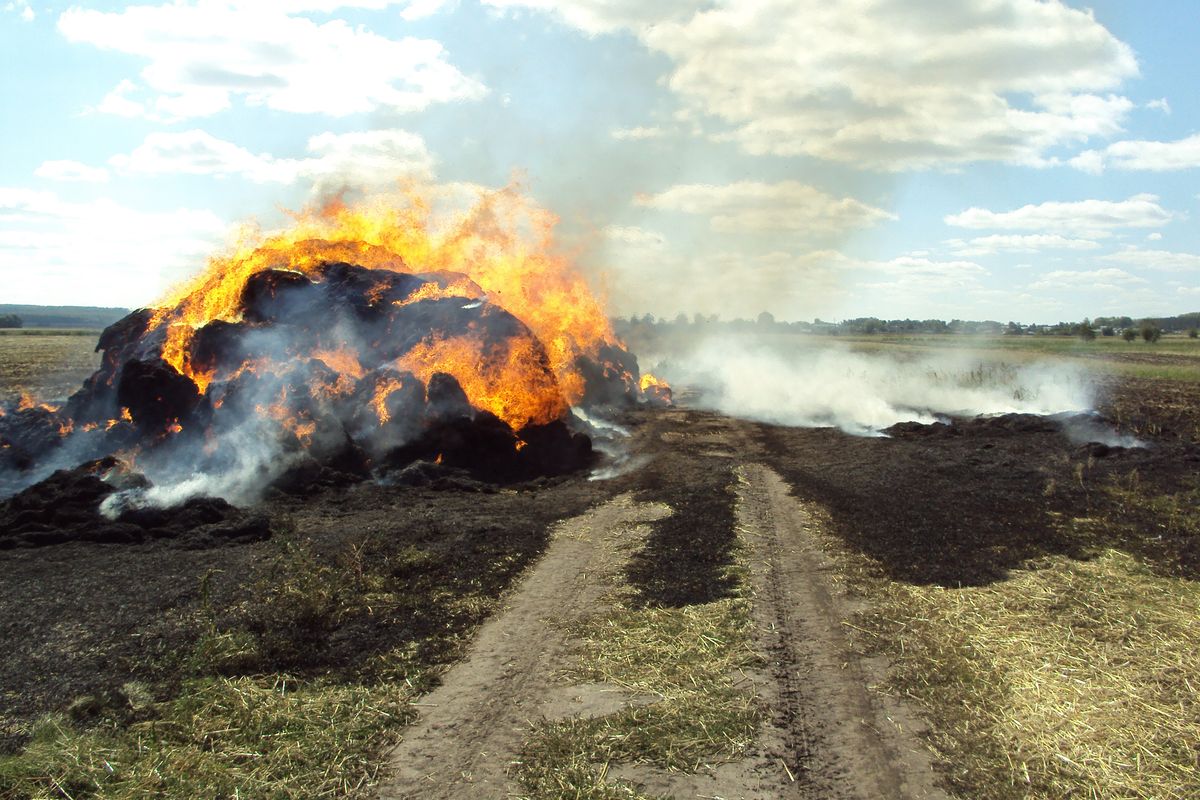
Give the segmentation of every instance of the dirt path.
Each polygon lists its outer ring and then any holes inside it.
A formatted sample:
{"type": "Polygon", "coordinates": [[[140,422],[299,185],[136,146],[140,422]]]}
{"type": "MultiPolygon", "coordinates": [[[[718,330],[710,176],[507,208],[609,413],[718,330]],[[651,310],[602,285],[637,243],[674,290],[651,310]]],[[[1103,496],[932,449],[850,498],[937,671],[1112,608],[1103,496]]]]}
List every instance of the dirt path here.
{"type": "Polygon", "coordinates": [[[558,525],[545,556],[524,579],[503,610],[482,627],[467,659],[446,673],[442,685],[420,701],[421,717],[390,756],[392,779],[381,791],[380,799],[507,798],[511,792],[506,772],[527,734],[529,721],[543,717],[553,719],[578,714],[604,714],[620,709],[628,698],[614,687],[591,684],[564,688],[555,676],[564,665],[567,625],[599,609],[609,586],[595,576],[608,574],[614,546],[644,534],[644,525],[671,513],[665,505],[635,502],[628,493],[558,525]]]}
{"type": "Polygon", "coordinates": [[[772,681],[763,691],[771,709],[771,728],[764,737],[759,758],[767,764],[786,765],[789,786],[781,796],[808,798],[932,798],[945,796],[935,788],[928,753],[911,732],[918,725],[902,709],[869,692],[867,687],[881,676],[851,653],[841,623],[852,609],[836,591],[829,566],[813,534],[814,516],[775,472],[759,463],[740,467],[739,522],[751,551],[751,567],[756,593],[755,615],[759,631],[759,648],[767,655],[772,681]]]}
{"type": "MultiPolygon", "coordinates": [[[[639,765],[614,765],[612,777],[628,780],[658,797],[739,799],[784,798],[851,800],[940,798],[926,751],[913,734],[917,722],[867,688],[882,675],[851,653],[841,623],[854,609],[837,591],[814,531],[815,516],[774,471],[758,462],[759,450],[741,422],[708,416],[699,424],[685,416],[657,438],[670,448],[689,440],[694,453],[737,483],[737,525],[750,567],[755,595],[756,649],[764,655],[765,669],[745,676],[770,711],[755,751],[742,761],[722,764],[696,775],[665,772],[639,765]]],[[[610,685],[563,686],[561,676],[571,657],[565,627],[603,608],[626,554],[644,540],[649,523],[672,514],[670,507],[622,495],[558,526],[545,557],[532,569],[501,612],[482,627],[468,659],[448,672],[441,687],[421,701],[422,716],[391,756],[392,781],[380,798],[505,798],[517,791],[506,775],[535,719],[612,713],[634,700],[610,685]]]]}

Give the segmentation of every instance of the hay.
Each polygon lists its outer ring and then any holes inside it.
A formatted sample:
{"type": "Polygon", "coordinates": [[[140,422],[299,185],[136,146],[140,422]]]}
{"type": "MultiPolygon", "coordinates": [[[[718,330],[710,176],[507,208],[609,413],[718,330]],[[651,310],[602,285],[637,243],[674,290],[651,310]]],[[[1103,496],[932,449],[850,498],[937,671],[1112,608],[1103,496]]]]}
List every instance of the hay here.
{"type": "Polygon", "coordinates": [[[176,699],[160,705],[158,718],[122,729],[100,728],[81,733],[56,716],[42,721],[22,756],[0,759],[0,783],[12,797],[56,798],[243,797],[309,798],[366,796],[379,768],[378,750],[413,716],[409,695],[399,688],[384,693],[377,687],[353,686],[299,680],[280,675],[270,678],[202,679],[187,684],[176,699]]]}
{"type": "Polygon", "coordinates": [[[877,607],[860,618],[858,627],[898,662],[891,688],[931,709],[938,732],[933,742],[951,768],[948,777],[953,788],[971,798],[1044,797],[1048,798],[1113,797],[1195,798],[1200,790],[1200,640],[1200,587],[1191,582],[1157,575],[1127,554],[1108,549],[1092,561],[1079,562],[1063,557],[1045,558],[1011,579],[985,587],[951,589],[894,584],[886,588],[877,607]]]}

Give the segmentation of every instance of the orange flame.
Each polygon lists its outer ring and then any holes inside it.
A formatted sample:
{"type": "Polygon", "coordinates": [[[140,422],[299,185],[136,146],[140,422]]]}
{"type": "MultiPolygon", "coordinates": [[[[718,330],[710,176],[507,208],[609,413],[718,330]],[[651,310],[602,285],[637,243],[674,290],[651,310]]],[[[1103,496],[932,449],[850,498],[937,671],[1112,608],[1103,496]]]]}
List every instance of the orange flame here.
{"type": "MultiPolygon", "coordinates": [[[[443,226],[432,212],[439,194],[410,189],[397,196],[368,198],[352,204],[339,199],[294,213],[292,229],[267,235],[248,229],[231,253],[212,258],[207,269],[168,297],[153,315],[152,327],[168,326],[162,357],[205,391],[214,376],[192,368],[187,355],[194,330],[215,319],[238,321],[242,287],[254,273],[284,267],[317,278],[321,264],[338,261],[417,275],[431,280],[399,304],[446,297],[486,298],[524,322],[543,347],[553,381],[544,380],[542,363],[524,343],[484,353],[482,341],[471,336],[424,343],[401,361],[425,381],[434,371],[448,372],[458,379],[473,406],[486,409],[513,425],[559,419],[583,395],[584,381],[575,364],[580,355],[595,357],[602,345],[618,343],[600,302],[566,258],[555,253],[552,233],[558,218],[526,200],[513,186],[502,190],[482,193],[472,208],[443,226]]],[[[310,354],[345,376],[360,377],[361,365],[337,351],[310,354]]]]}
{"type": "Polygon", "coordinates": [[[48,403],[42,402],[38,402],[36,398],[28,392],[22,391],[17,407],[16,411],[23,411],[38,408],[50,412],[56,412],[58,407],[48,403]]]}
{"type": "Polygon", "coordinates": [[[517,430],[530,423],[543,424],[560,418],[569,411],[565,399],[556,388],[553,376],[547,371],[533,368],[543,360],[537,349],[537,342],[527,337],[515,337],[488,347],[477,337],[468,335],[422,341],[397,362],[397,367],[410,371],[427,383],[435,371],[448,373],[457,380],[473,405],[488,410],[517,430]]]}
{"type": "Polygon", "coordinates": [[[652,388],[665,387],[669,388],[667,384],[648,372],[641,375],[639,386],[642,392],[646,392],[652,388]]]}
{"type": "Polygon", "coordinates": [[[403,383],[398,379],[388,379],[377,386],[372,399],[372,405],[375,410],[381,425],[385,424],[390,421],[390,414],[387,408],[387,400],[390,395],[403,387],[403,383]]]}
{"type": "Polygon", "coordinates": [[[639,383],[639,387],[643,396],[651,402],[666,405],[672,405],[672,391],[669,384],[649,373],[643,373],[639,383]]]}

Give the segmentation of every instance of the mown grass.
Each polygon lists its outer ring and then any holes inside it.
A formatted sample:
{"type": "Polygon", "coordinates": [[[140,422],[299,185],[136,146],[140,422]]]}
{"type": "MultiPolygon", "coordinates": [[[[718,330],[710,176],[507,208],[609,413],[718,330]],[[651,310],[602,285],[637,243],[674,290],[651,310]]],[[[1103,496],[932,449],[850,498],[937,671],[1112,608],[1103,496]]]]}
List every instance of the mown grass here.
{"type": "MultiPolygon", "coordinates": [[[[1192,382],[1200,382],[1200,341],[1181,336],[1167,337],[1153,344],[1141,341],[1127,342],[1115,337],[1101,337],[1088,343],[1076,337],[1047,336],[924,336],[881,335],[877,336],[841,336],[833,338],[832,342],[861,351],[901,353],[917,353],[953,350],[973,353],[988,360],[1021,364],[1034,361],[1061,360],[1085,366],[1090,370],[1121,377],[1192,382]]],[[[814,336],[805,341],[813,342],[814,336]]]]}
{"type": "Polygon", "coordinates": [[[152,719],[126,727],[113,723],[82,731],[60,716],[41,721],[23,754],[0,759],[0,784],[7,798],[50,798],[247,797],[298,798],[366,796],[379,767],[378,750],[390,739],[384,734],[410,720],[412,689],[403,684],[364,686],[277,674],[253,677],[203,678],[186,682],[177,697],[154,708],[152,719]]]}
{"type": "Polygon", "coordinates": [[[580,664],[570,675],[575,680],[611,683],[634,694],[658,697],[656,701],[597,718],[577,717],[536,725],[513,772],[532,799],[641,797],[631,785],[606,779],[612,764],[647,764],[666,770],[695,771],[710,763],[737,758],[753,741],[763,715],[755,693],[735,686],[740,673],[758,661],[750,645],[749,601],[742,599],[727,599],[695,606],[641,609],[618,608],[573,632],[580,641],[580,664]]]}
{"type": "MultiPolygon", "coordinates": [[[[1058,555],[1039,559],[1008,579],[984,586],[955,589],[884,581],[858,557],[841,554],[843,567],[874,602],[852,622],[863,647],[888,654],[897,668],[886,688],[921,704],[933,722],[931,742],[943,761],[947,786],[963,798],[1094,798],[1139,797],[1181,800],[1200,795],[1200,585],[1124,551],[1100,547],[1085,561],[1058,555]]],[[[1083,519],[1063,519],[1060,524],[1083,541],[1122,540],[1135,533],[1148,540],[1172,531],[1178,536],[1200,535],[1200,514],[1193,493],[1154,496],[1134,481],[1100,488],[1109,501],[1105,513],[1083,519]],[[1132,518],[1143,528],[1138,532],[1128,530],[1132,518]]]]}
{"type": "Polygon", "coordinates": [[[44,400],[68,396],[99,366],[100,356],[95,351],[97,331],[27,331],[23,330],[0,331],[0,402],[15,399],[23,392],[29,392],[44,400]]]}
{"type": "Polygon", "coordinates": [[[613,765],[648,765],[658,769],[689,772],[743,756],[756,737],[764,715],[757,693],[743,685],[745,672],[761,663],[753,648],[750,587],[740,548],[718,577],[722,585],[731,588],[735,596],[691,605],[646,606],[637,591],[627,585],[617,592],[612,606],[569,632],[577,647],[575,666],[564,676],[573,683],[596,682],[618,686],[633,696],[652,699],[612,714],[535,723],[512,773],[530,800],[639,800],[645,797],[631,782],[610,777],[613,765]]]}

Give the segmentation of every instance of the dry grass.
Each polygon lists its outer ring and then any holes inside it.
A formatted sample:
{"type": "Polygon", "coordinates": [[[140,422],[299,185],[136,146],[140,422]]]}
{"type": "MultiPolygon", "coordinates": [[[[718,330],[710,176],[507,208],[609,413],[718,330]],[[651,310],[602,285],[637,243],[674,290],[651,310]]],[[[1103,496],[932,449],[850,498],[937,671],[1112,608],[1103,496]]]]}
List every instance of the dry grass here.
{"type": "Polygon", "coordinates": [[[618,591],[612,606],[569,632],[577,646],[576,665],[564,676],[573,683],[596,682],[619,686],[632,695],[658,699],[600,717],[580,717],[536,723],[512,772],[528,798],[587,800],[645,799],[630,782],[610,778],[609,770],[615,764],[647,764],[661,769],[691,772],[743,756],[756,737],[762,721],[762,707],[755,691],[745,686],[744,673],[761,660],[752,647],[751,607],[744,563],[734,563],[723,574],[735,584],[739,596],[702,604],[668,608],[639,606],[627,586],[618,591]]]}
{"type": "MultiPolygon", "coordinates": [[[[43,798],[270,798],[371,797],[385,760],[380,755],[415,717],[411,701],[428,689],[433,678],[464,648],[475,627],[498,602],[480,583],[465,591],[451,591],[445,575],[435,576],[430,552],[414,547],[353,546],[337,557],[322,556],[280,532],[277,553],[240,615],[207,606],[209,574],[201,580],[203,628],[190,652],[180,654],[176,678],[153,690],[119,691],[112,697],[87,697],[76,703],[88,713],[51,716],[39,722],[22,752],[0,757],[0,797],[10,800],[39,800],[43,798]],[[418,606],[440,622],[423,635],[360,659],[352,668],[320,664],[332,632],[347,633],[347,624],[375,616],[405,615],[418,606]],[[217,619],[237,619],[237,625],[223,627],[217,619]],[[411,579],[412,570],[422,570],[425,581],[411,579]]],[[[508,556],[502,552],[488,567],[501,569],[508,556]]]]}
{"type": "Polygon", "coordinates": [[[44,399],[64,398],[79,388],[80,384],[99,366],[100,356],[95,351],[97,332],[40,332],[26,331],[21,333],[11,332],[0,336],[0,402],[10,402],[18,399],[24,390],[44,399]]]}
{"type": "Polygon", "coordinates": [[[380,688],[295,680],[279,675],[264,678],[204,679],[188,683],[177,698],[158,707],[153,719],[124,728],[99,728],[81,733],[58,716],[42,721],[22,756],[0,760],[0,784],[11,798],[271,797],[276,798],[366,797],[379,765],[378,751],[393,738],[389,732],[408,721],[410,692],[403,684],[385,691],[380,688]]]}
{"type": "MultiPolygon", "coordinates": [[[[1039,560],[1006,580],[982,587],[955,589],[872,580],[866,584],[873,606],[852,622],[863,645],[889,655],[897,668],[887,688],[921,704],[934,722],[933,745],[943,759],[949,788],[966,798],[1154,798],[1180,800],[1200,795],[1200,584],[1152,569],[1130,554],[1107,548],[1084,562],[1057,555],[1039,560]]],[[[1194,527],[1198,510],[1174,497],[1152,497],[1122,485],[1108,490],[1123,503],[1159,521],[1160,530],[1194,527]]],[[[1094,535],[1097,527],[1126,525],[1124,513],[1108,518],[1063,521],[1062,525],[1087,527],[1080,536],[1094,535]]],[[[870,574],[870,566],[842,554],[844,569],[870,574]]]]}

